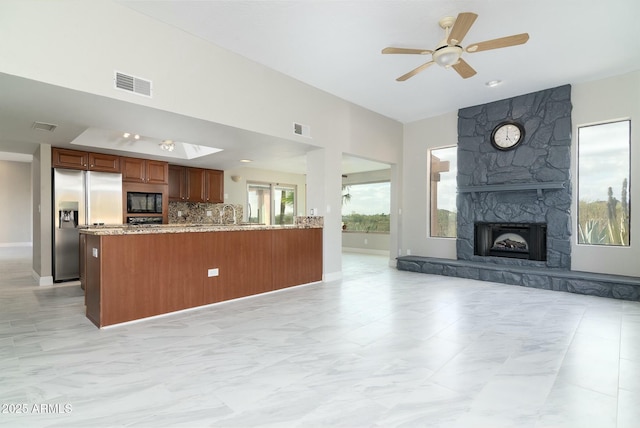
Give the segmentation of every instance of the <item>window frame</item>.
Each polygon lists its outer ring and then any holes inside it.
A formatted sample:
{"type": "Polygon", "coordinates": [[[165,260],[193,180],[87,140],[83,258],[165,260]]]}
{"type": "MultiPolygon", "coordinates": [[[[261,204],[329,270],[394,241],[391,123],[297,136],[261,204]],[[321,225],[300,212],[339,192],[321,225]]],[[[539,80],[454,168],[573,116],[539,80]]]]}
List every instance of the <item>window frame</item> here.
{"type": "MultiPolygon", "coordinates": [[[[457,144],[448,145],[429,148],[427,152],[427,187],[428,191],[427,204],[427,237],[434,239],[457,239],[457,203],[454,212],[456,216],[455,233],[453,236],[442,236],[434,234],[434,219],[437,223],[437,189],[434,190],[434,184],[440,182],[438,181],[433,182],[434,174],[432,163],[433,152],[436,151],[446,149],[455,149],[455,170],[446,172],[452,172],[457,171],[457,144]],[[435,201],[436,207],[436,219],[433,218],[433,210],[432,208],[435,201]]],[[[438,171],[438,173],[444,172],[446,171],[438,171]]],[[[454,179],[458,179],[457,178],[454,174],[454,179]]]]}
{"type": "MultiPolygon", "coordinates": [[[[576,158],[575,162],[576,170],[576,221],[575,225],[577,233],[576,232],[575,244],[579,246],[599,248],[619,248],[617,249],[631,248],[631,195],[632,157],[632,124],[631,118],[621,118],[579,125],[576,128],[576,158]],[[580,138],[580,133],[581,129],[613,124],[621,123],[625,121],[628,125],[627,134],[627,145],[628,149],[626,187],[628,216],[627,220],[628,242],[620,244],[584,242],[581,239],[582,230],[580,210],[581,201],[580,192],[580,179],[581,175],[580,170],[580,153],[581,149],[580,138]]],[[[613,192],[614,197],[621,195],[613,192]]],[[[622,188],[622,183],[620,183],[620,191],[622,188]]],[[[593,201],[596,202],[605,202],[603,201],[593,201]]]]}

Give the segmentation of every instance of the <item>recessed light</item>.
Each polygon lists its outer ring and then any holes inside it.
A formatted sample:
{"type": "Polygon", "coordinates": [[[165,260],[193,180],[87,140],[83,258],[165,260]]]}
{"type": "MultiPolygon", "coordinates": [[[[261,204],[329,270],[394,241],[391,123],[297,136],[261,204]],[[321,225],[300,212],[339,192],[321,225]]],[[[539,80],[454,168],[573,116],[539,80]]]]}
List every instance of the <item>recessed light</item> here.
{"type": "Polygon", "coordinates": [[[491,88],[495,87],[501,84],[503,82],[500,80],[493,80],[486,82],[485,85],[491,88]]]}
{"type": "Polygon", "coordinates": [[[252,162],[252,160],[246,159],[241,159],[240,162],[244,163],[248,163],[252,162]]]}

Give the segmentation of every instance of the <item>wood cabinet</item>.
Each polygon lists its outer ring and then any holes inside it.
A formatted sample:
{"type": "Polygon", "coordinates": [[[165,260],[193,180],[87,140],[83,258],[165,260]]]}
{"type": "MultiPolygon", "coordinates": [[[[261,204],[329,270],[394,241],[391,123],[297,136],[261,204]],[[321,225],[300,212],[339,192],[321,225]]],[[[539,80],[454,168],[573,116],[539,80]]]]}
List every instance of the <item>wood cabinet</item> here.
{"type": "Polygon", "coordinates": [[[198,168],[194,168],[175,165],[169,165],[169,201],[197,202],[223,203],[223,171],[198,168]]]}
{"type": "Polygon", "coordinates": [[[224,203],[224,175],[223,171],[219,170],[205,170],[204,181],[205,184],[204,189],[204,198],[205,202],[214,203],[224,203]]]}
{"type": "Polygon", "coordinates": [[[185,168],[186,180],[186,201],[191,202],[204,202],[204,169],[196,168],[185,168]]]}
{"type": "Polygon", "coordinates": [[[323,229],[287,229],[283,230],[273,231],[272,249],[273,259],[273,278],[274,290],[317,281],[322,278],[322,233],[323,229]]]}
{"type": "Polygon", "coordinates": [[[122,180],[126,182],[132,182],[154,184],[168,184],[169,180],[168,162],[127,157],[120,157],[121,164],[122,180]]]}
{"type": "Polygon", "coordinates": [[[273,279],[272,275],[273,263],[272,242],[273,234],[271,230],[250,230],[248,231],[237,231],[223,232],[225,248],[230,256],[225,259],[224,268],[228,274],[225,278],[223,293],[223,299],[227,300],[273,291],[273,279]]]}
{"type": "Polygon", "coordinates": [[[88,153],[88,161],[89,159],[88,169],[92,171],[96,171],[117,173],[121,173],[120,166],[120,156],[114,155],[95,153],[88,153]]]}
{"type": "Polygon", "coordinates": [[[87,170],[88,165],[88,153],[74,150],[58,148],[52,148],[52,167],[57,168],[62,168],[87,170]]]}
{"type": "Polygon", "coordinates": [[[168,175],[169,179],[168,186],[168,195],[169,201],[184,201],[186,197],[186,174],[185,167],[180,166],[176,165],[169,165],[168,175]]]}
{"type": "Polygon", "coordinates": [[[79,151],[75,150],[58,148],[52,148],[52,166],[56,168],[63,168],[105,172],[120,173],[120,156],[114,155],[79,151]]]}
{"type": "Polygon", "coordinates": [[[278,289],[322,280],[322,229],[279,229],[166,233],[107,235],[87,235],[83,251],[86,315],[93,323],[101,327],[270,291],[278,289]]]}

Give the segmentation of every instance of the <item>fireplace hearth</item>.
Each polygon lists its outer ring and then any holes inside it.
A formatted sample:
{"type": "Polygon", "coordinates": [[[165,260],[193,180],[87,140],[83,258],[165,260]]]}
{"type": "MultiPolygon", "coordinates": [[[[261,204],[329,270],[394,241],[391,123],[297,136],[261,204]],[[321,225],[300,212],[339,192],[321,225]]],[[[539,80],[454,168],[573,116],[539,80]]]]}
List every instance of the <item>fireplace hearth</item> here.
{"type": "Polygon", "coordinates": [[[532,223],[475,223],[474,254],[480,256],[502,257],[542,261],[546,261],[546,224],[532,223]]]}

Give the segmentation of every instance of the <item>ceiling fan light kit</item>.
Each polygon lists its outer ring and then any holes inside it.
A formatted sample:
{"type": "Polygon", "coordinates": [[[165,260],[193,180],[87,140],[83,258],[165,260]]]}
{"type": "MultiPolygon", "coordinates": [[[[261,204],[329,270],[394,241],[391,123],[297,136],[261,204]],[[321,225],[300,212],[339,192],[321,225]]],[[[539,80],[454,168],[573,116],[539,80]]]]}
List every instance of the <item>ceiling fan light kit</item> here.
{"type": "Polygon", "coordinates": [[[432,54],[432,60],[397,78],[396,81],[404,81],[424,70],[434,63],[446,68],[452,68],[464,79],[471,77],[477,73],[462,57],[463,52],[472,53],[518,45],[526,43],[530,36],[526,33],[514,35],[472,44],[464,50],[460,44],[479,15],[471,12],[464,12],[455,17],[445,17],[439,20],[440,27],[445,30],[445,37],[439,44],[435,50],[391,47],[382,49],[382,54],[417,54],[421,55],[432,54]]]}
{"type": "Polygon", "coordinates": [[[462,53],[462,48],[459,46],[444,46],[446,47],[439,48],[432,54],[432,58],[437,64],[446,68],[450,67],[458,62],[462,53]]]}

